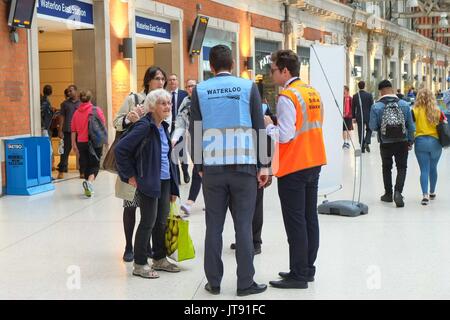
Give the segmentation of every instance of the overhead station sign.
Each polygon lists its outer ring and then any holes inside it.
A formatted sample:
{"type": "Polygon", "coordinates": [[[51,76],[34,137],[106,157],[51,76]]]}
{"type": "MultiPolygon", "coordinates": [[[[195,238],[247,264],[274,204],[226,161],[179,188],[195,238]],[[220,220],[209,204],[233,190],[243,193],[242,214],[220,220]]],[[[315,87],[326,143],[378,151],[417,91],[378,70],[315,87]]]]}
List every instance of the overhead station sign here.
{"type": "Polygon", "coordinates": [[[138,16],[135,17],[136,23],[136,34],[140,36],[151,38],[167,40],[171,40],[171,27],[170,23],[165,22],[138,16]]]}
{"type": "Polygon", "coordinates": [[[38,0],[37,12],[40,17],[59,21],[70,24],[77,25],[81,27],[93,27],[93,7],[92,3],[85,2],[76,0],[65,0],[61,1],[47,0],[38,0]]]}

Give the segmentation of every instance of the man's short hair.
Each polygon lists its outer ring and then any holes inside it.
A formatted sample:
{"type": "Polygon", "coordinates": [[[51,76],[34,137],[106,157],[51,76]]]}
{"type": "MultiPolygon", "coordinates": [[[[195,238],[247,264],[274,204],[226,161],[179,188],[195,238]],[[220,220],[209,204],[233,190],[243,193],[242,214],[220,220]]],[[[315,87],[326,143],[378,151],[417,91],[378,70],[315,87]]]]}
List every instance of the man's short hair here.
{"type": "Polygon", "coordinates": [[[361,91],[362,90],[365,88],[365,82],[363,81],[359,81],[358,83],[358,87],[361,91]]]}
{"type": "Polygon", "coordinates": [[[291,50],[280,50],[271,54],[271,61],[277,66],[280,72],[286,68],[287,68],[290,73],[292,77],[297,77],[299,76],[300,68],[300,64],[298,56],[291,50]]]}
{"type": "Polygon", "coordinates": [[[387,88],[392,88],[392,85],[390,81],[385,79],[380,82],[378,86],[378,90],[381,90],[387,88]]]}
{"type": "Polygon", "coordinates": [[[212,47],[209,54],[209,60],[210,64],[215,71],[220,71],[224,70],[229,71],[232,69],[233,65],[233,58],[231,49],[228,46],[224,45],[217,45],[213,47],[212,47]]]}

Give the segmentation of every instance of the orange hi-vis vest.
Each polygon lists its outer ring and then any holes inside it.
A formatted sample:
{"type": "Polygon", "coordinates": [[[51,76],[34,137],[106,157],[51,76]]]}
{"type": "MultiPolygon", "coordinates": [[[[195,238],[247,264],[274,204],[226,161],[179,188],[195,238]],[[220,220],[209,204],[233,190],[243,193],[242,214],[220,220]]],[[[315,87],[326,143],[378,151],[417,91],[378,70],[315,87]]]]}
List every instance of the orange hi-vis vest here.
{"type": "Polygon", "coordinates": [[[285,89],[280,94],[290,99],[293,103],[296,109],[296,131],[294,137],[289,142],[283,143],[277,142],[274,156],[272,169],[275,176],[280,177],[302,170],[326,164],[326,155],[322,129],[323,117],[323,108],[320,97],[317,91],[300,80],[295,80],[285,89]]]}

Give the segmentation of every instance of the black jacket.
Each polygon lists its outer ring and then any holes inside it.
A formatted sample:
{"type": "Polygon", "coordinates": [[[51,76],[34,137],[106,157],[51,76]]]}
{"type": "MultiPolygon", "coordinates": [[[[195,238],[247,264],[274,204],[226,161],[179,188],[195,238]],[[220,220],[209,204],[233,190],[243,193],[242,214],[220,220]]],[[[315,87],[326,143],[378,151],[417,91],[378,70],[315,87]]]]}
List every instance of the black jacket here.
{"type": "Polygon", "coordinates": [[[362,106],[362,116],[361,113],[360,105],[359,101],[358,94],[353,95],[352,104],[353,118],[356,118],[357,122],[361,122],[363,117],[364,124],[365,123],[369,123],[370,118],[370,114],[371,108],[374,103],[373,96],[369,93],[363,90],[360,90],[359,93],[361,98],[362,106]]]}
{"type": "MultiPolygon", "coordinates": [[[[137,182],[137,189],[144,194],[150,197],[160,198],[161,188],[160,174],[161,168],[161,140],[159,131],[150,114],[147,114],[134,124],[124,136],[120,139],[115,148],[115,153],[119,176],[122,181],[128,183],[128,178],[135,177],[137,182]]],[[[164,120],[162,124],[168,140],[169,148],[169,158],[171,182],[171,194],[179,196],[179,189],[177,183],[178,182],[176,165],[171,161],[171,151],[172,151],[168,129],[168,125],[164,120]]]]}

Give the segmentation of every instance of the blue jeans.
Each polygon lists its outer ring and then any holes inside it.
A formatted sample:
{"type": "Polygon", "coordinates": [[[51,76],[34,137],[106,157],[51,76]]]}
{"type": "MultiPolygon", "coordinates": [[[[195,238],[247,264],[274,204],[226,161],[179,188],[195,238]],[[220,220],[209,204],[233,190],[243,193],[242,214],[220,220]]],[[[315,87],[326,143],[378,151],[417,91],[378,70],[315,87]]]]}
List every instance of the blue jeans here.
{"type": "Polygon", "coordinates": [[[438,174],[437,173],[437,165],[439,160],[442,153],[442,147],[438,139],[431,136],[420,136],[415,139],[415,152],[420,168],[421,173],[420,177],[420,181],[423,194],[428,194],[428,180],[430,180],[430,193],[434,193],[437,181],[438,174]]]}

